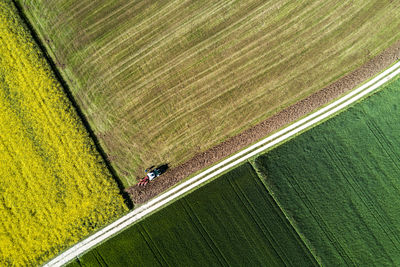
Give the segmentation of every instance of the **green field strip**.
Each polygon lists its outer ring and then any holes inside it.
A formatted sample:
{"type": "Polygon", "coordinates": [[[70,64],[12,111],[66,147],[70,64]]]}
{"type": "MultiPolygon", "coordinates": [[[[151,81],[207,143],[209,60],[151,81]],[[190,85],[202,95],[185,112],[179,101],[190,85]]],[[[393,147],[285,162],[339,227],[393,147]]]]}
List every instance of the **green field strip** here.
{"type": "MultiPolygon", "coordinates": [[[[140,232],[142,237],[150,251],[154,256],[154,257],[157,261],[160,266],[162,266],[161,262],[159,258],[159,256],[160,256],[163,257],[160,254],[158,250],[159,249],[155,249],[158,251],[156,253],[155,251],[150,244],[150,243],[145,236],[141,230],[140,232]],[[160,255],[158,256],[156,255],[160,255]]],[[[165,260],[162,258],[162,262],[164,262],[165,264],[165,260]]],[[[146,234],[147,236],[149,235],[147,234],[146,234]]],[[[143,230],[143,227],[142,228],[143,230]]]]}
{"type": "Polygon", "coordinates": [[[102,255],[103,259],[105,259],[107,266],[119,266],[123,265],[130,266],[162,266],[162,265],[159,259],[153,251],[153,247],[148,242],[142,233],[142,227],[139,227],[133,231],[127,232],[124,238],[116,236],[114,241],[116,246],[113,245],[109,246],[107,242],[102,246],[97,247],[90,251],[82,257],[79,258],[82,266],[94,266],[94,261],[90,258],[93,258],[93,254],[96,252],[102,255]],[[122,251],[121,248],[125,248],[122,251]],[[133,240],[136,242],[131,242],[133,240]]]}
{"type": "Polygon", "coordinates": [[[97,263],[101,266],[107,266],[107,264],[101,255],[98,251],[94,251],[93,254],[95,257],[97,261],[97,263]]]}
{"type": "MultiPolygon", "coordinates": [[[[232,235],[225,229],[224,224],[233,224],[238,221],[243,221],[242,225],[235,225],[241,231],[236,233],[236,235],[240,236],[250,244],[246,246],[257,248],[257,243],[262,243],[264,247],[268,247],[268,250],[258,248],[255,254],[259,254],[264,253],[268,255],[267,259],[270,259],[269,265],[281,265],[282,263],[278,253],[275,250],[274,245],[259,224],[240,197],[233,189],[230,181],[232,178],[220,182],[219,186],[225,189],[222,196],[216,195],[209,201],[220,203],[222,198],[223,207],[230,207],[228,208],[220,209],[220,220],[217,220],[214,224],[215,218],[208,218],[200,217],[200,220],[204,221],[203,225],[210,225],[208,230],[213,237],[219,241],[219,245],[226,248],[227,244],[223,242],[223,236],[232,235]],[[214,225],[222,225],[216,228],[214,225]],[[238,215],[240,216],[240,220],[238,220],[238,215]],[[226,218],[224,223],[224,218],[226,218]]],[[[231,259],[230,264],[238,265],[249,264],[249,262],[243,261],[237,261],[237,256],[234,254],[230,254],[227,258],[231,259]]],[[[239,173],[244,176],[253,175],[247,171],[250,169],[244,164],[239,173]]],[[[243,249],[237,246],[238,242],[235,247],[228,251],[236,253],[239,251],[246,253],[243,249]]],[[[263,263],[262,259],[258,259],[258,264],[263,263]]],[[[201,208],[204,214],[206,207],[201,207],[201,208]]],[[[251,258],[249,256],[242,259],[251,258]]],[[[219,207],[215,207],[216,210],[219,207]]],[[[233,236],[229,238],[234,238],[233,236]]]]}
{"type": "MultiPolygon", "coordinates": [[[[165,265],[178,266],[186,266],[201,265],[208,266],[223,265],[258,266],[262,265],[275,266],[316,266],[317,264],[275,203],[268,199],[268,193],[249,163],[245,163],[239,167],[223,175],[219,178],[137,223],[117,235],[102,243],[87,253],[79,257],[80,265],[85,266],[98,266],[97,262],[93,256],[94,250],[100,254],[108,266],[120,266],[124,264],[131,266],[165,265]],[[164,264],[156,260],[162,256],[164,264]]],[[[79,264],[75,260],[74,265],[79,264]]]]}
{"type": "MultiPolygon", "coordinates": [[[[272,229],[266,226],[272,237],[272,230],[275,235],[279,232],[281,237],[285,235],[285,234],[293,238],[296,242],[275,242],[277,245],[286,256],[288,251],[295,251],[297,248],[288,249],[289,246],[293,246],[298,245],[301,249],[298,250],[299,256],[297,256],[295,261],[291,261],[288,266],[293,266],[298,264],[298,259],[301,259],[300,255],[304,255],[308,256],[309,264],[313,263],[314,266],[318,266],[318,260],[312,253],[302,238],[285,215],[282,210],[271,195],[268,189],[262,181],[262,178],[258,174],[257,169],[251,164],[252,167],[257,176],[253,176],[254,181],[258,186],[254,188],[260,193],[258,194],[251,193],[246,195],[247,201],[251,204],[257,215],[263,222],[263,225],[267,226],[263,219],[270,217],[269,219],[277,222],[275,225],[276,227],[272,229]],[[270,206],[274,212],[269,212],[268,216],[261,213],[266,213],[266,209],[256,209],[255,207],[259,205],[264,202],[270,204],[270,206]],[[272,214],[276,216],[276,218],[272,218],[272,214]]],[[[245,183],[241,186],[246,186],[249,184],[245,183]]],[[[288,256],[287,259],[291,259],[288,256]]]]}
{"type": "MultiPolygon", "coordinates": [[[[211,210],[214,216],[203,216],[210,208],[210,206],[206,206],[196,205],[197,214],[204,214],[198,217],[207,232],[215,240],[216,244],[220,249],[225,251],[226,258],[229,259],[229,264],[239,264],[237,252],[244,250],[240,248],[242,245],[246,247],[251,247],[256,251],[255,255],[262,253],[262,250],[255,245],[261,241],[262,232],[260,232],[258,227],[254,228],[254,220],[249,219],[249,215],[235,193],[231,190],[228,182],[218,184],[220,188],[229,189],[224,191],[223,196],[215,195],[209,196],[209,203],[215,203],[216,205],[211,204],[211,210]],[[229,225],[234,224],[235,233],[231,233],[229,225]],[[247,236],[256,237],[256,241],[247,237],[247,236]],[[228,242],[224,241],[228,238],[228,242]]],[[[244,258],[239,260],[247,260],[247,257],[244,258]]],[[[245,262],[241,262],[241,264],[245,264],[245,262]]]]}
{"type": "MultiPolygon", "coordinates": [[[[277,253],[277,255],[281,254],[282,256],[282,251],[276,251],[279,244],[273,242],[277,240],[276,237],[270,236],[266,234],[269,230],[259,225],[265,225],[272,229],[277,230],[274,228],[278,223],[274,224],[273,223],[274,227],[271,226],[271,221],[277,222],[271,218],[276,215],[266,211],[264,213],[264,220],[260,222],[260,218],[254,212],[250,210],[248,206],[249,204],[243,201],[240,196],[237,192],[230,190],[225,190],[223,198],[230,199],[228,200],[238,199],[239,206],[232,206],[231,210],[242,210],[246,212],[242,216],[246,218],[245,220],[249,222],[245,224],[250,226],[253,225],[257,231],[252,235],[266,236],[265,241],[263,241],[265,247],[267,241],[274,246],[271,247],[271,252],[277,253]],[[227,195],[227,191],[232,192],[227,195]]],[[[252,190],[245,193],[246,196],[255,196],[252,198],[256,199],[258,198],[263,199],[262,195],[254,194],[258,192],[254,188],[259,185],[254,184],[252,180],[249,176],[256,176],[253,172],[248,163],[234,170],[240,169],[240,172],[243,176],[246,175],[246,179],[237,179],[243,184],[248,183],[247,189],[252,190]]],[[[225,181],[220,181],[221,187],[225,188],[229,188],[229,185],[232,185],[232,179],[226,179],[225,177],[225,181]]],[[[259,206],[257,210],[261,211],[268,210],[274,210],[266,206],[263,201],[259,201],[259,206]]],[[[218,236],[219,232],[223,231],[223,229],[212,229],[212,235],[218,236]]],[[[301,262],[302,252],[300,258],[299,256],[295,257],[291,254],[292,258],[297,258],[298,264],[301,262]]],[[[285,242],[280,239],[278,243],[282,241],[283,245],[291,242],[285,242]]],[[[292,253],[294,253],[295,249],[286,249],[292,253]]],[[[303,265],[310,265],[310,263],[306,264],[304,260],[303,265]]],[[[229,221],[235,221],[234,217],[229,221]]],[[[225,176],[229,177],[229,173],[225,176]]],[[[222,216],[227,218],[229,216],[222,216]]],[[[296,247],[297,244],[292,247],[296,247]]],[[[250,236],[249,232],[247,235],[250,236]]],[[[254,178],[258,179],[257,177],[254,178]]]]}
{"type": "Polygon", "coordinates": [[[170,266],[186,266],[191,264],[191,262],[198,262],[207,265],[213,265],[220,264],[214,249],[210,245],[209,241],[206,240],[204,234],[201,230],[198,225],[194,224],[191,218],[184,209],[182,202],[179,202],[173,209],[183,222],[178,224],[171,220],[163,222],[161,216],[158,222],[159,222],[160,229],[165,229],[166,233],[159,233],[155,230],[152,232],[153,238],[160,246],[164,257],[170,266]],[[181,231],[182,227],[186,231],[181,231]]]}
{"type": "Polygon", "coordinates": [[[371,133],[373,133],[377,141],[380,143],[381,147],[385,149],[386,153],[395,166],[400,170],[400,168],[397,163],[400,162],[400,155],[396,153],[397,152],[393,149],[393,145],[391,143],[382,132],[381,130],[374,121],[373,119],[370,119],[366,121],[367,126],[370,128],[371,133]],[[394,160],[393,156],[394,157],[396,158],[394,160]]]}
{"type": "MultiPolygon", "coordinates": [[[[324,244],[325,247],[334,246],[336,251],[340,251],[338,255],[336,255],[334,262],[339,265],[344,264],[343,257],[349,258],[343,251],[342,247],[337,242],[330,232],[328,227],[320,215],[313,213],[313,208],[304,196],[304,192],[300,192],[300,190],[295,188],[299,187],[297,184],[289,183],[290,188],[294,188],[292,194],[296,194],[302,201],[298,201],[298,205],[302,207],[304,213],[304,217],[313,218],[319,228],[315,229],[314,227],[313,231],[318,238],[326,237],[324,244]]],[[[301,234],[306,237],[301,239],[308,244],[306,245],[311,248],[312,254],[316,254],[316,258],[320,258],[320,255],[316,253],[316,249],[309,243],[308,236],[304,234],[298,226],[298,219],[296,218],[289,212],[289,219],[294,226],[297,232],[301,233],[301,234]]],[[[279,203],[279,205],[287,214],[287,210],[285,209],[283,204],[279,203]]]]}
{"type": "Polygon", "coordinates": [[[274,239],[269,231],[263,227],[259,221],[259,219],[252,208],[249,208],[248,205],[252,205],[246,201],[244,196],[240,193],[237,191],[240,191],[234,184],[230,179],[229,181],[231,186],[238,198],[241,202],[243,209],[243,210],[247,211],[246,217],[247,215],[258,229],[260,233],[264,236],[267,243],[266,245],[271,248],[271,256],[269,257],[273,258],[273,254],[276,254],[277,258],[277,262],[273,264],[269,263],[269,264],[274,265],[287,265],[287,261],[285,259],[282,255],[281,251],[275,247],[274,246],[274,239]]]}
{"type": "Polygon", "coordinates": [[[181,203],[183,208],[191,219],[192,222],[196,227],[199,232],[202,236],[209,247],[214,253],[215,256],[218,260],[220,265],[227,266],[228,266],[228,262],[222,251],[221,251],[212,238],[206,230],[199,219],[196,215],[196,214],[190,206],[190,204],[185,200],[187,199],[183,199],[181,203]]]}
{"type": "MultiPolygon", "coordinates": [[[[379,226],[386,234],[386,235],[396,249],[399,250],[398,244],[400,244],[398,237],[394,236],[390,234],[395,232],[395,229],[391,229],[389,222],[385,221],[384,214],[379,214],[384,211],[382,207],[376,205],[369,195],[363,190],[363,186],[358,183],[356,178],[344,165],[335,151],[328,145],[326,146],[328,154],[332,160],[336,167],[341,173],[343,177],[349,177],[345,180],[355,194],[353,195],[357,195],[362,204],[357,206],[363,205],[370,213],[376,222],[379,226]],[[392,240],[393,236],[396,240],[392,240]]],[[[379,145],[381,146],[381,142],[377,139],[379,145]]]]}
{"type": "Polygon", "coordinates": [[[188,208],[187,204],[182,200],[179,205],[181,209],[185,211],[185,213],[189,219],[189,221],[194,227],[199,234],[200,240],[204,241],[205,245],[206,244],[210,251],[212,251],[215,259],[219,262],[217,263],[221,265],[226,265],[226,261],[224,259],[222,254],[215,245],[214,243],[203,227],[202,227],[200,222],[198,220],[194,215],[192,216],[190,212],[187,210],[188,208]]]}
{"type": "MultiPolygon", "coordinates": [[[[346,263],[340,261],[347,259],[347,265],[351,261],[348,255],[344,251],[342,246],[338,243],[336,239],[332,234],[330,229],[326,222],[321,215],[317,212],[312,212],[316,210],[312,205],[308,197],[300,187],[296,184],[296,180],[292,179],[294,180],[288,182],[289,186],[293,189],[294,193],[301,199],[301,204],[307,211],[309,217],[314,219],[314,220],[318,226],[320,233],[319,238],[322,238],[324,235],[327,239],[327,246],[333,246],[338,252],[337,256],[338,261],[335,263],[344,264],[346,263]]],[[[296,224],[296,218],[291,216],[289,219],[294,227],[296,224]]],[[[308,241],[307,237],[301,239],[308,244],[306,245],[311,248],[313,247],[308,241]]],[[[315,253],[315,249],[313,249],[313,256],[314,254],[316,259],[320,257],[315,253]]],[[[302,232],[297,227],[296,231],[300,233],[302,232]]],[[[278,205],[284,210],[281,204],[278,205]]]]}
{"type": "Polygon", "coordinates": [[[255,159],[256,170],[262,173],[261,178],[280,208],[288,217],[322,265],[339,265],[343,264],[358,265],[398,265],[400,261],[400,201],[399,197],[400,181],[399,155],[400,137],[400,119],[398,107],[400,100],[400,78],[397,78],[372,95],[338,115],[255,159]]]}
{"type": "Polygon", "coordinates": [[[288,262],[285,258],[286,255],[281,255],[283,254],[279,244],[275,247],[272,245],[277,242],[276,241],[270,230],[262,223],[264,222],[260,222],[260,218],[257,215],[252,205],[253,204],[248,201],[246,197],[240,188],[236,185],[234,181],[230,180],[229,181],[234,191],[242,202],[243,206],[248,212],[253,221],[258,227],[261,231],[265,238],[269,243],[270,246],[276,254],[280,260],[280,264],[287,266],[289,266],[288,262]]]}
{"type": "Polygon", "coordinates": [[[140,231],[144,239],[148,245],[148,246],[152,248],[151,250],[155,257],[162,266],[168,265],[166,260],[163,255],[162,249],[160,249],[157,245],[157,243],[153,241],[151,236],[146,229],[146,225],[142,224],[141,227],[141,231],[140,231]]]}
{"type": "Polygon", "coordinates": [[[293,189],[299,197],[303,202],[306,209],[310,211],[311,216],[317,224],[318,226],[328,239],[330,244],[335,248],[338,253],[338,259],[342,259],[344,262],[339,264],[355,265],[351,258],[348,254],[344,249],[342,244],[338,241],[336,237],[332,232],[330,225],[327,221],[315,207],[310,199],[306,193],[297,182],[295,178],[289,182],[289,186],[293,187],[293,189]]]}
{"type": "MultiPolygon", "coordinates": [[[[353,204],[361,211],[359,216],[363,222],[366,221],[362,218],[363,216],[361,214],[371,214],[371,218],[376,222],[379,227],[386,235],[384,238],[380,238],[374,237],[375,244],[376,250],[381,250],[383,254],[387,254],[389,256],[384,249],[382,251],[381,248],[385,245],[381,242],[387,237],[393,246],[396,247],[396,242],[393,241],[391,235],[392,229],[387,230],[386,228],[390,228],[390,224],[386,221],[384,221],[384,217],[379,215],[382,213],[383,209],[376,206],[367,193],[365,193],[362,186],[358,183],[356,178],[346,167],[343,162],[334,150],[327,143],[326,149],[327,155],[332,161],[335,167],[339,170],[343,177],[345,177],[345,182],[350,186],[351,190],[355,196],[359,199],[359,205],[353,198],[353,204]],[[366,212],[362,212],[363,209],[366,212]]],[[[373,232],[366,227],[366,231],[369,231],[373,236],[373,232]]],[[[377,143],[381,146],[380,142],[377,143]]],[[[370,225],[369,228],[373,228],[370,225]]],[[[392,246],[390,244],[389,248],[392,246]]]]}
{"type": "MultiPolygon", "coordinates": [[[[354,191],[359,193],[361,201],[366,201],[365,206],[372,211],[373,216],[376,217],[377,222],[381,227],[388,235],[389,239],[395,238],[395,241],[392,240],[392,245],[398,249],[399,239],[400,234],[398,230],[392,228],[390,222],[385,221],[385,219],[388,215],[380,203],[371,199],[370,194],[368,194],[362,190],[362,186],[354,176],[356,172],[351,172],[352,168],[346,167],[343,165],[343,161],[340,161],[337,153],[332,153],[333,149],[330,147],[331,154],[336,157],[336,161],[343,166],[339,166],[340,169],[353,179],[348,179],[348,184],[354,187],[358,187],[354,191]],[[398,232],[397,235],[392,235],[389,233],[394,233],[398,232]],[[354,181],[354,185],[353,185],[351,181],[354,181]],[[379,223],[379,221],[380,220],[383,222],[379,223]]],[[[395,149],[394,151],[389,143],[391,143],[382,132],[382,131],[377,125],[373,118],[368,116],[365,112],[361,113],[366,117],[365,122],[365,127],[369,128],[369,136],[372,137],[367,139],[364,134],[364,138],[368,144],[375,144],[383,149],[382,154],[385,154],[386,156],[392,163],[391,165],[396,168],[399,173],[400,169],[398,165],[399,160],[394,160],[392,156],[397,157],[395,149]]],[[[391,188],[393,188],[395,192],[387,192],[384,194],[400,194],[399,185],[392,182],[394,181],[390,181],[391,188]]],[[[391,174],[387,174],[388,178],[391,174]]]]}
{"type": "Polygon", "coordinates": [[[100,266],[107,266],[107,265],[101,257],[98,251],[94,250],[92,254],[94,258],[95,259],[97,264],[100,266]]]}
{"type": "Polygon", "coordinates": [[[88,266],[84,263],[87,262],[92,262],[93,264],[97,264],[97,266],[102,267],[107,267],[105,266],[100,264],[97,260],[95,256],[94,251],[91,251],[91,252],[87,254],[85,261],[81,262],[81,260],[77,258],[75,261],[70,262],[69,266],[75,267],[79,267],[88,266]]]}

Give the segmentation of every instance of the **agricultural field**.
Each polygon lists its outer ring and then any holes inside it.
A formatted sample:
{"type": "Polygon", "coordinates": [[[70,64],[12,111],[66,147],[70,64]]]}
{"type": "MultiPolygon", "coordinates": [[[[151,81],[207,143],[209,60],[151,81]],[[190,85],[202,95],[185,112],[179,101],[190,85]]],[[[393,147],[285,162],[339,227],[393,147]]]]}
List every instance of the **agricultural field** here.
{"type": "Polygon", "coordinates": [[[316,266],[317,263],[299,236],[293,229],[278,207],[268,193],[250,164],[246,163],[207,185],[180,199],[158,212],[125,230],[120,234],[108,240],[72,262],[69,266],[155,266],[159,265],[170,266],[219,266],[223,265],[232,266],[316,266]]]}
{"type": "Polygon", "coordinates": [[[399,40],[400,36],[400,1],[380,0],[360,0],[348,1],[328,0],[296,1],[284,0],[210,1],[162,0],[158,1],[42,0],[19,0],[21,7],[40,37],[72,91],[109,158],[125,186],[134,185],[136,176],[141,176],[145,167],[166,163],[176,166],[203,151],[271,116],[280,110],[317,91],[357,68],[399,40]]]}
{"type": "Polygon", "coordinates": [[[400,158],[400,76],[382,90],[346,111],[256,159],[255,168],[262,174],[264,182],[278,204],[292,222],[296,230],[302,234],[307,245],[320,261],[323,266],[396,266],[400,264],[400,170],[399,166],[400,158]]]}
{"type": "Polygon", "coordinates": [[[396,265],[400,263],[400,250],[398,246],[400,238],[400,200],[398,196],[400,187],[400,169],[398,165],[400,153],[396,148],[400,146],[400,117],[398,104],[400,100],[400,75],[394,81],[386,85],[379,91],[327,121],[275,148],[224,174],[217,179],[144,219],[71,262],[68,266],[154,266],[161,265],[184,266],[198,265],[209,266],[219,265],[258,266],[311,266],[315,265],[330,266],[352,265],[357,266],[375,266],[396,265]]]}
{"type": "Polygon", "coordinates": [[[28,29],[21,19],[12,1],[2,0],[0,4],[0,187],[0,266],[36,266],[49,259],[64,249],[121,215],[127,210],[118,188],[78,115],[33,39],[28,29]]]}

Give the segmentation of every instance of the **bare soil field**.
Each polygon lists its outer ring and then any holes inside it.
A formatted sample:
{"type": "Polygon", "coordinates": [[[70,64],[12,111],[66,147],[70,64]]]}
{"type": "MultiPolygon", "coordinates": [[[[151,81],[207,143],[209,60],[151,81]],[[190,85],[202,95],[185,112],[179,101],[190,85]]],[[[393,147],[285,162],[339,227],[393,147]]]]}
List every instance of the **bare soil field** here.
{"type": "Polygon", "coordinates": [[[139,204],[145,202],[166,190],[172,186],[190,175],[211,165],[255,142],[269,134],[294,121],[311,112],[321,106],[328,103],[343,94],[351,90],[364,81],[372,77],[389,66],[395,61],[400,59],[400,42],[397,42],[378,56],[369,61],[360,68],[345,76],[337,81],[304,99],[272,116],[264,121],[204,152],[196,154],[195,156],[186,162],[170,170],[158,179],[144,187],[132,186],[126,190],[129,194],[134,202],[139,204]]]}
{"type": "MultiPolygon", "coordinates": [[[[346,1],[332,0],[292,1],[288,0],[204,1],[166,0],[155,1],[45,0],[18,0],[21,6],[67,83],[124,186],[128,187],[136,183],[136,176],[141,176],[145,167],[166,163],[179,170],[184,162],[203,154],[218,157],[206,151],[225,141],[229,144],[240,143],[247,144],[247,136],[257,138],[256,130],[247,130],[295,103],[309,96],[357,69],[400,39],[400,2],[385,0],[362,0],[346,1]],[[246,130],[243,137],[227,140],[246,130]]],[[[286,112],[298,112],[292,108],[286,112]]],[[[270,121],[260,125],[271,125],[270,121]]]]}

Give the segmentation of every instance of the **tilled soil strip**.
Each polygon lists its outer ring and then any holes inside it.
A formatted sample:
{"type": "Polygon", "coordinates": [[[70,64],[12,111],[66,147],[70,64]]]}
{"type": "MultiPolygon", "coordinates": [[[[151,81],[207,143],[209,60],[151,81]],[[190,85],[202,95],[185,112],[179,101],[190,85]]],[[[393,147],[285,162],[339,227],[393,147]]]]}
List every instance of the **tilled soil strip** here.
{"type": "Polygon", "coordinates": [[[158,179],[150,183],[146,187],[132,186],[126,190],[134,203],[141,204],[146,202],[192,174],[209,166],[235,153],[288,124],[300,118],[322,106],[329,103],[343,94],[351,90],[366,80],[371,78],[388,67],[396,61],[400,59],[400,40],[393,45],[358,69],[343,77],[337,81],[315,93],[270,117],[264,121],[225,141],[204,152],[196,154],[194,157],[182,164],[169,170],[158,179]]]}

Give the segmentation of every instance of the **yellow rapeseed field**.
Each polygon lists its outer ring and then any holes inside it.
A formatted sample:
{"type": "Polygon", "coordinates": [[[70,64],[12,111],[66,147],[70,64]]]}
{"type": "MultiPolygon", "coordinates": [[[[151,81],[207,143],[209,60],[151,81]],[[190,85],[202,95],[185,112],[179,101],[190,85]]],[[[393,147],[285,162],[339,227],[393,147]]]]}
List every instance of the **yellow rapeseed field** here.
{"type": "Polygon", "coordinates": [[[116,184],[108,171],[77,114],[23,22],[12,2],[7,0],[0,0],[0,218],[0,266],[20,266],[41,264],[61,251],[122,214],[127,210],[116,184]]]}

